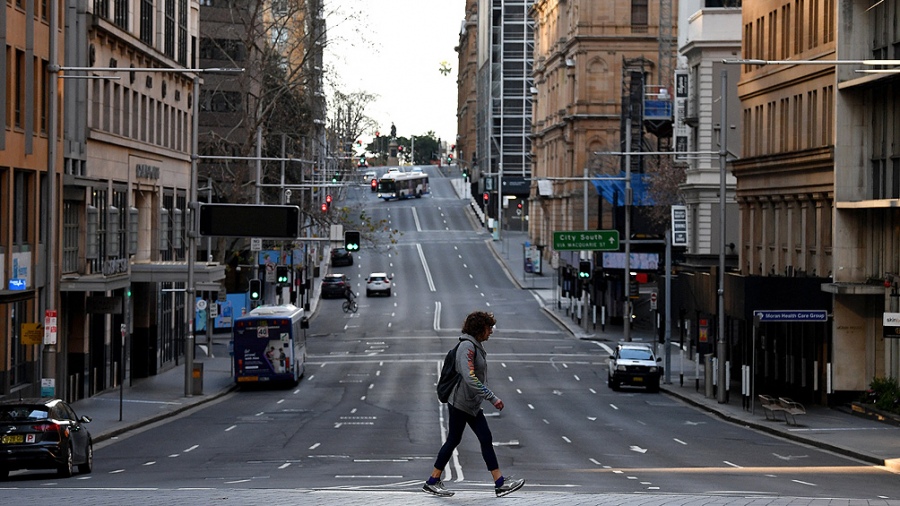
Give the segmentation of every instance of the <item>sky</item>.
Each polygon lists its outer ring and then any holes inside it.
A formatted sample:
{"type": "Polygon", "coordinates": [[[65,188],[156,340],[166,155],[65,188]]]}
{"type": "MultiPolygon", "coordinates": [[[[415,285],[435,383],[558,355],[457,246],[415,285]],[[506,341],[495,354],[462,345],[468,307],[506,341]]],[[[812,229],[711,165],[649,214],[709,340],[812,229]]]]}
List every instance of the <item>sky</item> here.
{"type": "MultiPolygon", "coordinates": [[[[408,137],[434,131],[437,137],[449,144],[455,143],[456,133],[457,88],[456,84],[458,56],[454,49],[459,42],[459,35],[465,13],[465,0],[325,0],[328,41],[325,54],[325,68],[337,82],[343,93],[364,91],[378,96],[366,114],[377,122],[382,135],[389,135],[391,123],[395,124],[398,136],[408,137]],[[444,60],[449,64],[451,71],[446,77],[439,71],[444,60]]],[[[374,136],[373,131],[361,140],[368,144],[374,136]]]]}

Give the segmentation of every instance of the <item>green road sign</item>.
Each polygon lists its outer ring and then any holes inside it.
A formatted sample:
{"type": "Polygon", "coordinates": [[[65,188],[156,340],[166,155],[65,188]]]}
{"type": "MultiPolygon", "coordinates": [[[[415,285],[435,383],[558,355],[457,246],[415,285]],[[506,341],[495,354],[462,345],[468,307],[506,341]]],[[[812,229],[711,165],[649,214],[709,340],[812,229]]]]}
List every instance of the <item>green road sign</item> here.
{"type": "Polygon", "coordinates": [[[588,230],[584,231],[565,231],[553,233],[553,249],[557,251],[586,251],[590,250],[599,251],[615,251],[619,249],[619,234],[617,230],[588,230]]]}

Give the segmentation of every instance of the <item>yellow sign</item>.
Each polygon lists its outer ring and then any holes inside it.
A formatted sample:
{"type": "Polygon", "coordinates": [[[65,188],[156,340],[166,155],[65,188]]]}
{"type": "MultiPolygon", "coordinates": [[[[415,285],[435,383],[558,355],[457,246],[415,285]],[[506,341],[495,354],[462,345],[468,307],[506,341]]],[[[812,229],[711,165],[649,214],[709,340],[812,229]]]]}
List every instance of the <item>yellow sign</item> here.
{"type": "Polygon", "coordinates": [[[22,344],[27,345],[38,345],[42,344],[44,331],[43,330],[43,325],[39,323],[23,323],[21,326],[21,336],[22,344]]]}

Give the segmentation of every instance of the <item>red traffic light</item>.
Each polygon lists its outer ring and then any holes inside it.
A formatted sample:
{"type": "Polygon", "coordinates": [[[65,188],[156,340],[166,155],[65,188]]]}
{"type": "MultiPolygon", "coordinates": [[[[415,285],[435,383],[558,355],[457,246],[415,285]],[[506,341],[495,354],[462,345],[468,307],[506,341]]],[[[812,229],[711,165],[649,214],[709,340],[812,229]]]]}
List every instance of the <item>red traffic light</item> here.
{"type": "Polygon", "coordinates": [[[326,195],[325,199],[326,203],[329,203],[329,205],[332,201],[332,196],[330,195],[326,195]]]}
{"type": "Polygon", "coordinates": [[[517,203],[517,207],[518,209],[522,209],[523,208],[523,204],[520,202],[521,203],[517,203]]]}
{"type": "Polygon", "coordinates": [[[398,151],[401,152],[402,152],[404,148],[401,144],[401,146],[398,146],[398,151]]]}
{"type": "Polygon", "coordinates": [[[377,179],[373,178],[370,183],[372,188],[378,187],[377,186],[377,179]]]}
{"type": "Polygon", "coordinates": [[[483,196],[483,200],[486,204],[488,202],[490,197],[488,192],[484,192],[483,196]]]}
{"type": "Polygon", "coordinates": [[[321,211],[323,212],[327,212],[328,210],[328,204],[326,203],[322,203],[321,206],[321,211]]]}
{"type": "Polygon", "coordinates": [[[378,131],[376,131],[375,134],[376,137],[380,137],[380,132],[378,131]]]}

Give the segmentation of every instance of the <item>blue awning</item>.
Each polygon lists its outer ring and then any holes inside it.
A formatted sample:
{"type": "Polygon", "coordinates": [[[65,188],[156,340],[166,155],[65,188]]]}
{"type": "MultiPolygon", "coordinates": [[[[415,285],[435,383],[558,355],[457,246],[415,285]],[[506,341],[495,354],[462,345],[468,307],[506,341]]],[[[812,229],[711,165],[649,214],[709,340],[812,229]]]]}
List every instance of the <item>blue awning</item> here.
{"type": "MultiPolygon", "coordinates": [[[[595,179],[592,181],[598,193],[605,200],[615,206],[624,206],[625,182],[624,178],[625,174],[623,170],[619,175],[623,180],[595,179]]],[[[651,206],[656,205],[647,190],[647,182],[649,178],[646,174],[636,173],[631,173],[631,184],[633,195],[633,206],[651,206]]]]}

